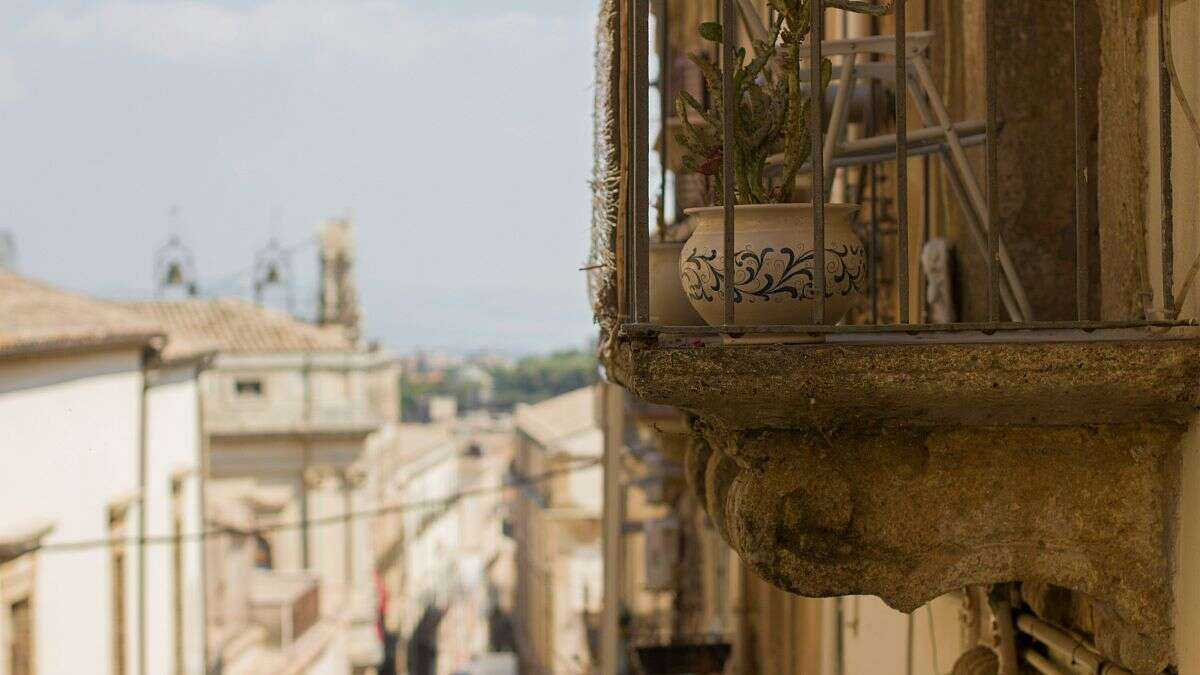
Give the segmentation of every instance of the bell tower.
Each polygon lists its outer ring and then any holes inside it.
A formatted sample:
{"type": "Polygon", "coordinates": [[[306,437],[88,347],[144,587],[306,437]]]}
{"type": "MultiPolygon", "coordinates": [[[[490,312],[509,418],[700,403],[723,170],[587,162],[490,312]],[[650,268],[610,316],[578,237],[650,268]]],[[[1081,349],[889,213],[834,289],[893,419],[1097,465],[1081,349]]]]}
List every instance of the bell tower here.
{"type": "Polygon", "coordinates": [[[194,259],[190,248],[184,244],[180,232],[180,212],[178,206],[171,206],[168,223],[169,237],[167,243],[155,252],[154,273],[157,297],[195,297],[199,292],[194,259]]]}
{"type": "Polygon", "coordinates": [[[326,220],[321,229],[320,236],[320,279],[318,321],[320,325],[339,325],[353,341],[358,339],[360,317],[357,292],[353,278],[354,254],[352,224],[348,218],[326,220]]]}

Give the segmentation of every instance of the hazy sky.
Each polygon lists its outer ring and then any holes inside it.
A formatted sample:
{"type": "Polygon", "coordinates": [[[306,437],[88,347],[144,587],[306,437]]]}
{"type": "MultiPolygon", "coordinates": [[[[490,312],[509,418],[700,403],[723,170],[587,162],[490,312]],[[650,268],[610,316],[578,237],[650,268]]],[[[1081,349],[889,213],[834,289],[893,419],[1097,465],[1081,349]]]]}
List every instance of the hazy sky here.
{"type": "MultiPolygon", "coordinates": [[[[168,235],[168,209],[179,205],[181,234],[194,251],[202,287],[246,267],[273,233],[284,243],[306,240],[324,217],[352,214],[357,227],[358,277],[368,333],[392,347],[433,346],[530,350],[579,345],[594,335],[581,272],[588,242],[593,0],[3,0],[0,4],[0,227],[16,235],[21,272],[101,296],[134,297],[153,293],[152,256],[168,235]]],[[[298,294],[312,295],[312,247],[297,252],[298,294]]],[[[226,292],[246,286],[244,275],[223,285],[226,292]]]]}

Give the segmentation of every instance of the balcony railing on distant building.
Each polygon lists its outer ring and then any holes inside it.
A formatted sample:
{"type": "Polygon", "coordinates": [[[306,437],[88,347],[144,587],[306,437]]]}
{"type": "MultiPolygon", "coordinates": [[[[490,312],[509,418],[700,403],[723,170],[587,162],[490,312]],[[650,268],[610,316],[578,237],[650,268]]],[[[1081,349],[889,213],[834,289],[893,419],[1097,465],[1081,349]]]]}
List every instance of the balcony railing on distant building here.
{"type": "Polygon", "coordinates": [[[252,577],[250,592],[251,613],[254,621],[266,630],[268,642],[277,647],[286,648],[302,636],[320,620],[320,590],[319,581],[311,575],[297,573],[292,574],[266,570],[255,570],[252,577]]]}
{"type": "Polygon", "coordinates": [[[209,406],[205,411],[205,424],[210,431],[221,434],[305,433],[332,433],[368,430],[381,426],[384,422],[364,405],[308,403],[300,401],[272,402],[262,405],[247,405],[236,402],[230,404],[209,406]]]}

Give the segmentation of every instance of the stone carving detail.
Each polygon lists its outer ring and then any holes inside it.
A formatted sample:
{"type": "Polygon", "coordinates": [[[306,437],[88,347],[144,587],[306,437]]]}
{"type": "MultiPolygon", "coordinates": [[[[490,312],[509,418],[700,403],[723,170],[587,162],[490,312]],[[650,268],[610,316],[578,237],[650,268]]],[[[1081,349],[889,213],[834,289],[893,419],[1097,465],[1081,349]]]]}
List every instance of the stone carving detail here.
{"type": "Polygon", "coordinates": [[[809,597],[872,593],[901,611],[911,611],[945,592],[973,584],[1033,579],[1077,590],[1097,599],[1097,623],[1104,619],[1124,630],[1110,630],[1113,651],[1139,672],[1161,668],[1169,657],[1171,599],[1166,562],[1154,553],[1164,534],[1173,494],[1161,470],[1178,438],[1179,430],[1166,426],[889,430],[881,434],[838,435],[835,448],[824,435],[792,430],[721,430],[699,421],[687,457],[687,475],[720,533],[758,575],[783,589],[809,597]]]}

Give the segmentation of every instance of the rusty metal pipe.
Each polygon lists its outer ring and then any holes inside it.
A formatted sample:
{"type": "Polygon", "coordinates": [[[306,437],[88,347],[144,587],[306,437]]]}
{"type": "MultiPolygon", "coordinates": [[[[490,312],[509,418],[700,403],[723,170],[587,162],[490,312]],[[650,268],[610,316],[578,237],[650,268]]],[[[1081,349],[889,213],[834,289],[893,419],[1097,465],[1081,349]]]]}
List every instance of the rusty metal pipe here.
{"type": "Polygon", "coordinates": [[[633,122],[634,139],[632,164],[635,168],[633,186],[635,190],[633,232],[635,293],[634,300],[634,316],[637,323],[649,321],[649,191],[650,187],[649,166],[649,17],[649,0],[633,0],[633,35],[634,42],[633,59],[633,72],[635,91],[635,118],[633,122]]]}
{"type": "Polygon", "coordinates": [[[1031,649],[1026,649],[1022,654],[1023,659],[1035,670],[1043,675],[1069,675],[1069,673],[1058,666],[1041,654],[1031,649]]]}
{"type": "Polygon", "coordinates": [[[1014,627],[1012,605],[1008,600],[997,599],[993,597],[990,604],[995,617],[1000,643],[997,650],[1000,664],[999,675],[1019,675],[1020,671],[1016,649],[1016,640],[1014,627]]]}
{"type": "Polygon", "coordinates": [[[809,125],[812,142],[811,160],[812,167],[813,247],[814,254],[813,261],[814,296],[813,321],[815,325],[823,324],[825,319],[825,296],[826,290],[824,233],[825,221],[825,191],[824,142],[824,93],[822,89],[822,41],[824,37],[824,0],[810,0],[810,93],[811,99],[809,125]]]}
{"type": "Polygon", "coordinates": [[[898,263],[897,271],[899,291],[899,323],[907,325],[910,321],[910,301],[908,209],[908,148],[907,125],[907,16],[907,0],[896,0],[894,5],[895,17],[895,43],[896,95],[895,106],[896,130],[896,183],[898,263]]]}
{"type": "Polygon", "coordinates": [[[1162,299],[1164,319],[1173,319],[1176,315],[1173,283],[1174,273],[1174,237],[1172,165],[1173,150],[1172,139],[1172,88],[1167,43],[1167,0],[1158,0],[1158,63],[1160,156],[1162,216],[1161,222],[1162,274],[1162,299]]]}
{"type": "Polygon", "coordinates": [[[1073,0],[1072,15],[1074,119],[1075,167],[1074,185],[1075,194],[1076,284],[1076,319],[1088,320],[1090,296],[1090,262],[1089,258],[1090,234],[1088,206],[1087,141],[1083,109],[1085,96],[1083,65],[1085,38],[1082,34],[1083,26],[1081,15],[1080,0],[1073,0]]]}
{"type": "Polygon", "coordinates": [[[1131,671],[1112,663],[1066,632],[1030,614],[1020,614],[1015,621],[1018,630],[1036,639],[1050,649],[1070,658],[1072,665],[1082,666],[1094,675],[1134,675],[1131,671]]]}
{"type": "Polygon", "coordinates": [[[734,163],[735,146],[733,121],[737,110],[737,102],[734,97],[734,81],[733,74],[737,33],[737,17],[733,0],[722,0],[720,16],[722,28],[721,60],[722,70],[722,171],[724,216],[723,233],[723,268],[725,283],[723,322],[727,327],[735,323],[734,291],[735,287],[733,254],[735,247],[735,205],[736,201],[734,163]]]}
{"type": "Polygon", "coordinates": [[[998,135],[999,119],[996,64],[997,54],[995,27],[997,22],[998,0],[986,0],[985,13],[985,85],[987,140],[985,148],[986,154],[988,243],[988,320],[995,323],[1000,320],[1000,290],[999,256],[1001,223],[998,215],[999,193],[998,160],[998,135]]]}

